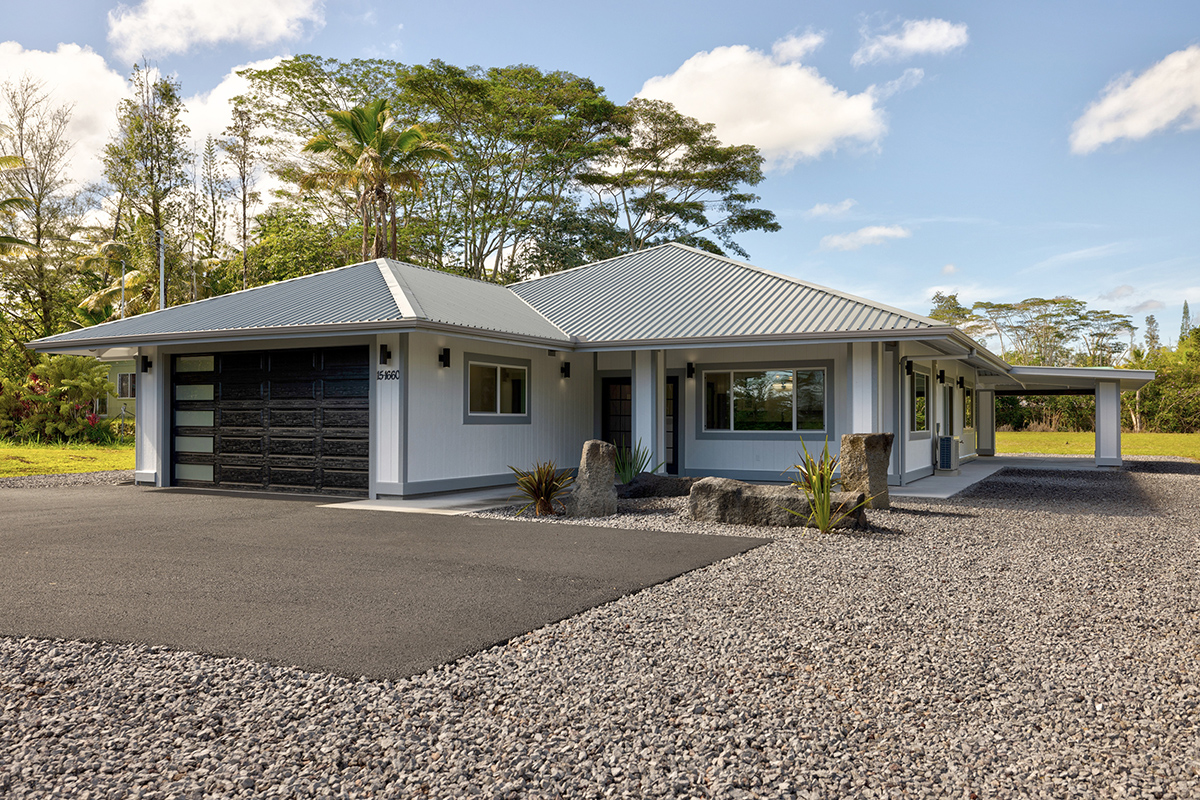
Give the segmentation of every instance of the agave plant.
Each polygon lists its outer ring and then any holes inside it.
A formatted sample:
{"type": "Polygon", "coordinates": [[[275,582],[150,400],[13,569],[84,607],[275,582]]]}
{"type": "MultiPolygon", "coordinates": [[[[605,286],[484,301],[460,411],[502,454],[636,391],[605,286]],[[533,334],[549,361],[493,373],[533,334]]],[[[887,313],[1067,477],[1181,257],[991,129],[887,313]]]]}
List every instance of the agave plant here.
{"type": "Polygon", "coordinates": [[[525,471],[509,466],[517,478],[517,486],[521,494],[530,501],[518,511],[518,515],[522,514],[533,505],[536,516],[552,515],[555,513],[554,504],[557,500],[559,507],[565,507],[559,497],[564,494],[573,483],[575,478],[566,470],[558,471],[553,461],[536,463],[532,470],[525,471]]]}
{"type": "Polygon", "coordinates": [[[829,454],[827,439],[820,457],[814,458],[807,449],[805,443],[801,440],[803,451],[801,462],[792,467],[798,474],[798,478],[791,480],[792,485],[801,490],[808,499],[808,515],[789,509],[783,509],[797,516],[806,516],[808,523],[823,533],[827,533],[868,502],[868,498],[850,508],[841,507],[833,509],[832,494],[842,487],[841,479],[833,477],[839,468],[840,457],[829,454]]]}
{"type": "Polygon", "coordinates": [[[639,474],[643,472],[656,472],[666,462],[661,462],[651,468],[652,454],[649,449],[644,447],[639,439],[632,449],[617,447],[614,466],[618,480],[623,484],[628,484],[639,474]]]}

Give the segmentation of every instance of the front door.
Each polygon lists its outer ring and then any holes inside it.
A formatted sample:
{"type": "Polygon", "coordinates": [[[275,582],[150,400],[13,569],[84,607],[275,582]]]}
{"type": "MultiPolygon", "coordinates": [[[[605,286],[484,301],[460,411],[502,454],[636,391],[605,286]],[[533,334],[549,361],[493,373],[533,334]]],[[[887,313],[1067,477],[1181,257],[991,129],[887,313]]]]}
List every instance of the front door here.
{"type": "Polygon", "coordinates": [[[601,388],[602,392],[601,413],[601,438],[628,452],[632,447],[632,380],[628,377],[617,378],[602,378],[601,388]]]}
{"type": "Polygon", "coordinates": [[[665,469],[668,474],[677,475],[679,470],[678,459],[678,417],[679,395],[679,376],[668,376],[666,380],[665,411],[665,445],[666,451],[664,455],[665,469]]]}

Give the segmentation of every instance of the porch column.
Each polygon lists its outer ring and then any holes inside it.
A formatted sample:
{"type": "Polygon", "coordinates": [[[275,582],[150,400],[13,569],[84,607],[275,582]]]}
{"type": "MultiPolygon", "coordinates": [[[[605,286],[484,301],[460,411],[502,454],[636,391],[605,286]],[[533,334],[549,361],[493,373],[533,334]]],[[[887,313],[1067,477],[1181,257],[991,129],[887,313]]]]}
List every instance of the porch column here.
{"type": "Polygon", "coordinates": [[[977,407],[976,414],[977,454],[981,456],[995,456],[995,400],[994,389],[977,389],[976,394],[977,407]]]}
{"type": "Polygon", "coordinates": [[[164,356],[157,347],[142,347],[135,358],[136,384],[135,414],[135,482],[157,486],[169,486],[171,482],[168,439],[171,424],[170,391],[166,378],[170,373],[170,356],[164,356]],[[142,372],[142,356],[149,359],[148,371],[142,372]]]}
{"type": "Polygon", "coordinates": [[[651,465],[657,465],[663,460],[664,444],[664,425],[665,375],[663,367],[663,352],[659,350],[633,351],[632,390],[633,400],[631,445],[640,445],[651,452],[651,465]]]}
{"type": "Polygon", "coordinates": [[[1120,381],[1097,380],[1095,391],[1096,417],[1095,422],[1095,461],[1098,466],[1122,466],[1122,461],[1120,441],[1121,423],[1120,381]]]}
{"type": "Polygon", "coordinates": [[[842,432],[859,433],[883,432],[885,428],[882,418],[880,398],[880,354],[881,346],[876,343],[853,343],[849,345],[851,393],[851,412],[850,429],[842,432]]]}

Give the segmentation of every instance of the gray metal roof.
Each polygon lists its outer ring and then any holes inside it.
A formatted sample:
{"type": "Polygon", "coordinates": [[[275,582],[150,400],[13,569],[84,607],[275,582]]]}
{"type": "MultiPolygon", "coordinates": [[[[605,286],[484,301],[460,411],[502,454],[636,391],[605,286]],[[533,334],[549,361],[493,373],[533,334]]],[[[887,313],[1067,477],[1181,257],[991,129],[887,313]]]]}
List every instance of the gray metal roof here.
{"type": "Polygon", "coordinates": [[[672,243],[512,285],[512,290],[563,329],[587,343],[805,335],[810,334],[879,332],[946,327],[945,323],[688,247],[672,243]]]}
{"type": "Polygon", "coordinates": [[[569,342],[571,338],[505,286],[461,277],[441,271],[390,260],[384,262],[396,279],[405,296],[399,302],[408,302],[412,311],[405,314],[420,319],[454,326],[569,342]]]}

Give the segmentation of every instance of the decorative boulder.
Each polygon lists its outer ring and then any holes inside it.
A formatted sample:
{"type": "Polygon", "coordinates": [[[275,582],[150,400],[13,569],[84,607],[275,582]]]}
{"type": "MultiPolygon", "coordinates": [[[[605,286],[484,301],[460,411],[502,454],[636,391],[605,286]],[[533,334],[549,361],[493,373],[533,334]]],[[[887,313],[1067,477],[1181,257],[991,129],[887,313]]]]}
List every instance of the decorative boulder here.
{"type": "Polygon", "coordinates": [[[617,514],[617,498],[614,486],[616,450],[615,445],[599,440],[590,440],[584,443],[580,464],[570,499],[566,505],[571,516],[582,517],[601,517],[617,514]]]}
{"type": "MultiPolygon", "coordinates": [[[[802,527],[808,526],[809,505],[804,494],[793,486],[749,484],[726,478],[709,477],[698,480],[692,486],[688,504],[691,517],[699,521],[739,524],[758,526],[802,527]]],[[[862,494],[841,492],[832,494],[832,504],[835,509],[852,507],[865,500],[862,494]]],[[[861,506],[834,526],[840,528],[852,528],[865,526],[865,515],[861,506]]]]}
{"type": "Polygon", "coordinates": [[[844,434],[841,438],[840,458],[841,462],[840,473],[842,486],[846,492],[860,492],[869,497],[868,508],[885,509],[890,507],[887,476],[894,433],[871,433],[866,434],[844,434]]]}
{"type": "Polygon", "coordinates": [[[695,479],[690,477],[667,476],[657,475],[647,472],[642,472],[635,476],[631,483],[617,486],[617,497],[622,498],[676,497],[688,496],[695,479]]]}

